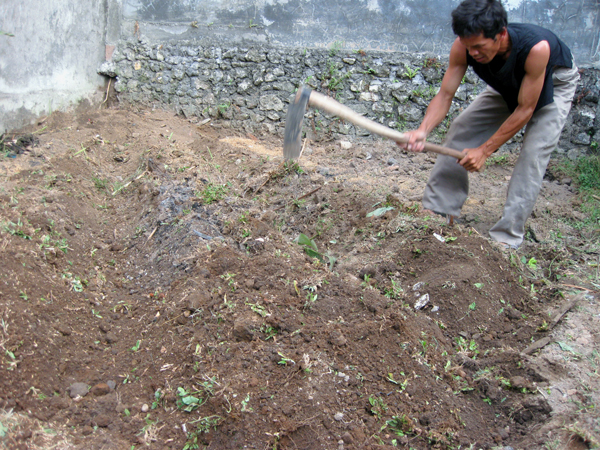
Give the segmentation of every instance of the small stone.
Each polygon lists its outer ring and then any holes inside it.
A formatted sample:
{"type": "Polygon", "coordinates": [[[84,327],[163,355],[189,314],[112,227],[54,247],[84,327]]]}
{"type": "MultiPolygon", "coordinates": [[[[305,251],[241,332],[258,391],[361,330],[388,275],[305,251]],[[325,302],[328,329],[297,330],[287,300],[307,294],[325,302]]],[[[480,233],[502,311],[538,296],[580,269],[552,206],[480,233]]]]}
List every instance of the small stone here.
{"type": "Polygon", "coordinates": [[[419,310],[422,309],[428,304],[430,300],[429,295],[427,292],[426,294],[422,295],[417,301],[414,306],[415,310],[419,310]]]}
{"type": "Polygon", "coordinates": [[[338,421],[342,421],[344,417],[344,414],[340,412],[339,412],[334,415],[334,420],[338,421]]]}
{"type": "Polygon", "coordinates": [[[425,283],[423,282],[419,282],[414,285],[413,284],[412,290],[414,291],[418,291],[424,287],[425,283]]]}
{"type": "Polygon", "coordinates": [[[348,150],[352,148],[352,143],[351,143],[348,141],[340,141],[340,147],[344,150],[348,150]]]}
{"type": "Polygon", "coordinates": [[[90,386],[85,383],[80,382],[76,382],[71,385],[68,389],[69,393],[70,398],[83,397],[89,392],[90,386]]]}
{"type": "Polygon", "coordinates": [[[111,390],[114,390],[116,387],[116,382],[112,380],[108,380],[110,381],[107,381],[107,384],[111,390]]]}
{"type": "Polygon", "coordinates": [[[149,408],[150,407],[146,404],[143,404],[141,408],[141,412],[144,413],[148,412],[149,408]]]}

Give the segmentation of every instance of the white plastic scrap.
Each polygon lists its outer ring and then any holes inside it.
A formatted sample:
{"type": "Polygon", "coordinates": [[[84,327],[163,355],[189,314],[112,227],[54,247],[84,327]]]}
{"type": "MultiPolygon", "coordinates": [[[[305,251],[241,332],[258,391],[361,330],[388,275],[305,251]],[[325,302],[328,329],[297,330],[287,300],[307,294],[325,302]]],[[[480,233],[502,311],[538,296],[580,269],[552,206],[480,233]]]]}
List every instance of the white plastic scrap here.
{"type": "Polygon", "coordinates": [[[433,236],[441,242],[444,243],[446,242],[444,238],[440,235],[436,233],[433,233],[433,236]]]}

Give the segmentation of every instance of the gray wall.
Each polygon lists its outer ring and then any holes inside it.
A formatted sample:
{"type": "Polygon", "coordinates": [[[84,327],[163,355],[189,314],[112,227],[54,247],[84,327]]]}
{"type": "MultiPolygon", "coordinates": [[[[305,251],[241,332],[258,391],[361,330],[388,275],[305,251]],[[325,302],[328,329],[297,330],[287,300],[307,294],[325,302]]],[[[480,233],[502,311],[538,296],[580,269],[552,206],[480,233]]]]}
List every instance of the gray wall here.
{"type": "MultiPolygon", "coordinates": [[[[329,47],[335,45],[350,49],[446,53],[454,39],[450,27],[450,14],[460,0],[196,0],[123,0],[123,38],[130,38],[134,32],[151,40],[214,38],[222,42],[233,43],[255,42],[284,47],[329,47]]],[[[572,49],[580,67],[594,66],[600,69],[600,3],[596,0],[505,0],[504,4],[509,13],[509,21],[535,23],[555,31],[572,49]]]]}
{"type": "Polygon", "coordinates": [[[23,126],[38,117],[69,106],[78,101],[89,98],[106,80],[96,73],[98,65],[104,60],[105,52],[107,1],[79,0],[75,1],[55,0],[0,0],[0,31],[11,33],[15,36],[0,35],[0,133],[23,126]]]}

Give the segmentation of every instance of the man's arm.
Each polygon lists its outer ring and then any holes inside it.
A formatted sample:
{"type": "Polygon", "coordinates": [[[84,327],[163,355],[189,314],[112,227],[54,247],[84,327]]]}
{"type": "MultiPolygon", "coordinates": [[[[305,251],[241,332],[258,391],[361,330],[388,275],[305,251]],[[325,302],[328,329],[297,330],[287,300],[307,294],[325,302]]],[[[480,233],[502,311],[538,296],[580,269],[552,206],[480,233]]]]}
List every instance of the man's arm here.
{"type": "Polygon", "coordinates": [[[467,68],[466,48],[457,37],[452,46],[449,57],[449,64],[444,76],[442,82],[439,92],[433,98],[427,108],[426,113],[418,129],[405,133],[410,136],[408,143],[402,146],[409,150],[419,152],[423,150],[426,137],[446,116],[451,106],[452,100],[466,72],[467,68]]]}
{"type": "Polygon", "coordinates": [[[547,41],[541,41],[531,49],[525,63],[525,75],[521,84],[518,96],[518,106],[494,134],[482,145],[473,149],[465,149],[466,155],[459,163],[470,172],[479,171],[483,166],[486,160],[490,156],[502,145],[515,135],[531,119],[540,96],[544,84],[546,68],[550,58],[550,47],[547,41]]]}

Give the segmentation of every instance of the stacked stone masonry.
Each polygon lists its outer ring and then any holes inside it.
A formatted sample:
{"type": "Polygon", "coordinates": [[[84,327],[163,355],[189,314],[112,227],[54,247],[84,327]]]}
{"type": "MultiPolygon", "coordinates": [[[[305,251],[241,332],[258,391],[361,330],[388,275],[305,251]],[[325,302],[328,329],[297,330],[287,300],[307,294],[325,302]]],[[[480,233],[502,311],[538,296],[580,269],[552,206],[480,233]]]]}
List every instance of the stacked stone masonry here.
{"type": "MultiPolygon", "coordinates": [[[[249,132],[283,133],[288,105],[300,85],[304,84],[335,99],[368,118],[402,132],[418,126],[430,100],[439,89],[447,61],[444,57],[426,54],[353,51],[334,49],[247,47],[226,47],[199,41],[179,41],[161,44],[149,44],[142,41],[121,42],[113,56],[112,62],[103,66],[101,73],[117,77],[115,88],[122,101],[173,110],[193,120],[218,117],[223,125],[249,132]]],[[[582,152],[595,151],[599,139],[600,112],[599,101],[600,83],[598,70],[582,69],[582,76],[572,111],[557,151],[575,157],[582,152]]],[[[329,115],[310,109],[306,113],[305,130],[315,135],[368,137],[370,133],[329,115]]],[[[450,122],[486,86],[469,70],[455,96],[449,116],[429,138],[435,142],[441,142],[450,122]]],[[[518,134],[507,147],[514,150],[520,139],[518,134]]]]}

